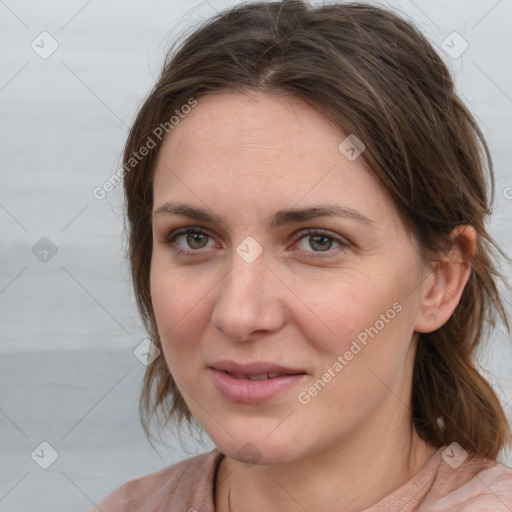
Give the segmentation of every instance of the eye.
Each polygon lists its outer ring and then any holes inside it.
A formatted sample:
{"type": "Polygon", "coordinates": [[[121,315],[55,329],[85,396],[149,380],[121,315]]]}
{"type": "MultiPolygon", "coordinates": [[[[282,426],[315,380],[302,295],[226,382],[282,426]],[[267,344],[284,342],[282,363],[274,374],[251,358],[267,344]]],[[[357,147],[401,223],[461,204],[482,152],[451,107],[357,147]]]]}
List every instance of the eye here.
{"type": "MultiPolygon", "coordinates": [[[[328,253],[330,257],[333,252],[338,252],[336,249],[347,247],[349,245],[347,241],[327,231],[316,229],[308,229],[300,233],[301,235],[299,241],[296,245],[297,246],[303,245],[301,249],[307,252],[320,253],[328,253]],[[308,250],[308,248],[313,249],[313,251],[308,250]]],[[[308,256],[306,257],[319,257],[317,256],[308,256]]],[[[324,257],[321,254],[320,257],[324,257]]]]}
{"type": "MultiPolygon", "coordinates": [[[[350,245],[346,240],[328,231],[310,228],[300,232],[298,241],[293,247],[292,251],[299,251],[305,253],[303,257],[307,259],[330,257],[337,255],[340,250],[343,250],[350,245]],[[320,253],[326,253],[325,256],[320,253]]],[[[202,228],[196,227],[187,227],[170,234],[164,241],[165,245],[170,246],[172,250],[178,254],[190,257],[204,257],[206,249],[218,246],[210,234],[202,228]]]]}
{"type": "Polygon", "coordinates": [[[212,237],[204,230],[198,227],[189,227],[176,232],[171,233],[165,240],[165,244],[172,247],[173,250],[180,254],[184,254],[192,256],[198,256],[203,253],[202,249],[208,248],[208,242],[211,242],[210,247],[216,245],[216,244],[212,237]]]}

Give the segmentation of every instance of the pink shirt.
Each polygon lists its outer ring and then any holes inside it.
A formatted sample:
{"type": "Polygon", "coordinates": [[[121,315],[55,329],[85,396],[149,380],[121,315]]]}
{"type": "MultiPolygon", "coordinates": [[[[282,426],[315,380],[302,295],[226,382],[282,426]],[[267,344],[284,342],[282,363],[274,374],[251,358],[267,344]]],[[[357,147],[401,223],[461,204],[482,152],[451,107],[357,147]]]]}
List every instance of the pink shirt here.
{"type": "MultiPolygon", "coordinates": [[[[442,454],[446,446],[437,450],[415,475],[409,481],[363,512],[512,512],[512,468],[481,457],[471,456],[455,469],[442,454]]],[[[210,452],[187,459],[157,472],[127,482],[116,489],[89,512],[214,512],[213,489],[217,467],[224,456],[217,448],[210,452]]]]}

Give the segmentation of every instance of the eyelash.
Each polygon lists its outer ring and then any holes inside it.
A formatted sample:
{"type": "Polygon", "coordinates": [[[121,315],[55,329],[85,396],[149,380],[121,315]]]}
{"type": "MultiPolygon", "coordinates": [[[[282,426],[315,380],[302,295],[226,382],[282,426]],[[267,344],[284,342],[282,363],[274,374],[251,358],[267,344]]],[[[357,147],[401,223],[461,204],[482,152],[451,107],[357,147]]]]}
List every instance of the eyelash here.
{"type": "MultiPolygon", "coordinates": [[[[315,254],[315,256],[308,255],[304,256],[307,259],[331,258],[333,252],[339,252],[335,250],[345,250],[349,245],[347,241],[339,237],[332,234],[331,232],[320,229],[309,228],[298,232],[299,238],[298,242],[308,237],[317,236],[324,236],[341,245],[340,247],[324,251],[305,251],[307,252],[315,254]],[[329,256],[322,256],[325,252],[329,256]]],[[[172,249],[177,254],[193,258],[204,257],[204,249],[188,250],[182,248],[175,243],[175,240],[180,236],[192,233],[197,234],[202,234],[212,239],[214,238],[207,232],[201,228],[197,227],[188,227],[172,233],[164,240],[164,244],[172,249]]]]}

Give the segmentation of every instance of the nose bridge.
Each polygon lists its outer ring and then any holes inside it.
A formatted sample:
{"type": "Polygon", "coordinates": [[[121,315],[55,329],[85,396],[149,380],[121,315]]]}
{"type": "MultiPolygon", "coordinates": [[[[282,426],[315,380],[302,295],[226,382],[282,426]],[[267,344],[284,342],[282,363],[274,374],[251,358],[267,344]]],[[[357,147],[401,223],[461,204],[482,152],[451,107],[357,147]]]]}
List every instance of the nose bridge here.
{"type": "Polygon", "coordinates": [[[216,297],[212,314],[212,324],[228,338],[241,341],[247,338],[252,332],[262,330],[272,330],[279,327],[281,314],[278,307],[276,293],[269,291],[269,280],[273,279],[272,272],[267,268],[265,259],[261,254],[254,258],[246,258],[247,252],[240,254],[240,248],[248,248],[241,243],[237,250],[233,252],[230,270],[221,281],[219,291],[216,297]]]}
{"type": "Polygon", "coordinates": [[[236,254],[233,254],[230,271],[227,275],[223,286],[223,290],[226,297],[234,299],[243,299],[247,296],[253,296],[258,287],[261,293],[264,288],[264,283],[267,277],[265,275],[267,271],[263,259],[260,258],[256,261],[249,263],[245,261],[236,254]]]}

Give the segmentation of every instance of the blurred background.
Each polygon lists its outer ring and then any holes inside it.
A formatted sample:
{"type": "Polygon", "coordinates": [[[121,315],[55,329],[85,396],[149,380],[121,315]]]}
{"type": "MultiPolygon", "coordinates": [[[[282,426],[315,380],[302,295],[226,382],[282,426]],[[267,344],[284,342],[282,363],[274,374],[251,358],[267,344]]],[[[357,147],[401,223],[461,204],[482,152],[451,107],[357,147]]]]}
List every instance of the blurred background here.
{"type": "MultiPolygon", "coordinates": [[[[123,143],[139,106],[156,79],[168,48],[183,32],[237,1],[117,0],[50,0],[35,3],[24,0],[0,0],[0,228],[2,249],[0,259],[0,512],[39,512],[84,511],[122,483],[214,448],[208,436],[168,435],[167,445],[151,446],[144,437],[138,418],[138,399],[144,370],[143,357],[145,332],[138,317],[125,259],[121,187],[117,187],[98,200],[93,194],[119,167],[123,143]]],[[[411,18],[436,46],[455,75],[457,89],[481,125],[494,157],[496,175],[495,206],[490,231],[508,254],[512,253],[511,219],[512,215],[512,53],[512,0],[395,0],[379,3],[394,8],[411,18]]],[[[512,345],[503,328],[498,326],[481,355],[480,364],[500,395],[508,416],[512,420],[512,345]]],[[[512,466],[512,454],[502,453],[500,459],[512,466]]],[[[506,294],[507,308],[511,311],[512,298],[506,294]]],[[[512,268],[501,269],[510,276],[512,268]]]]}

